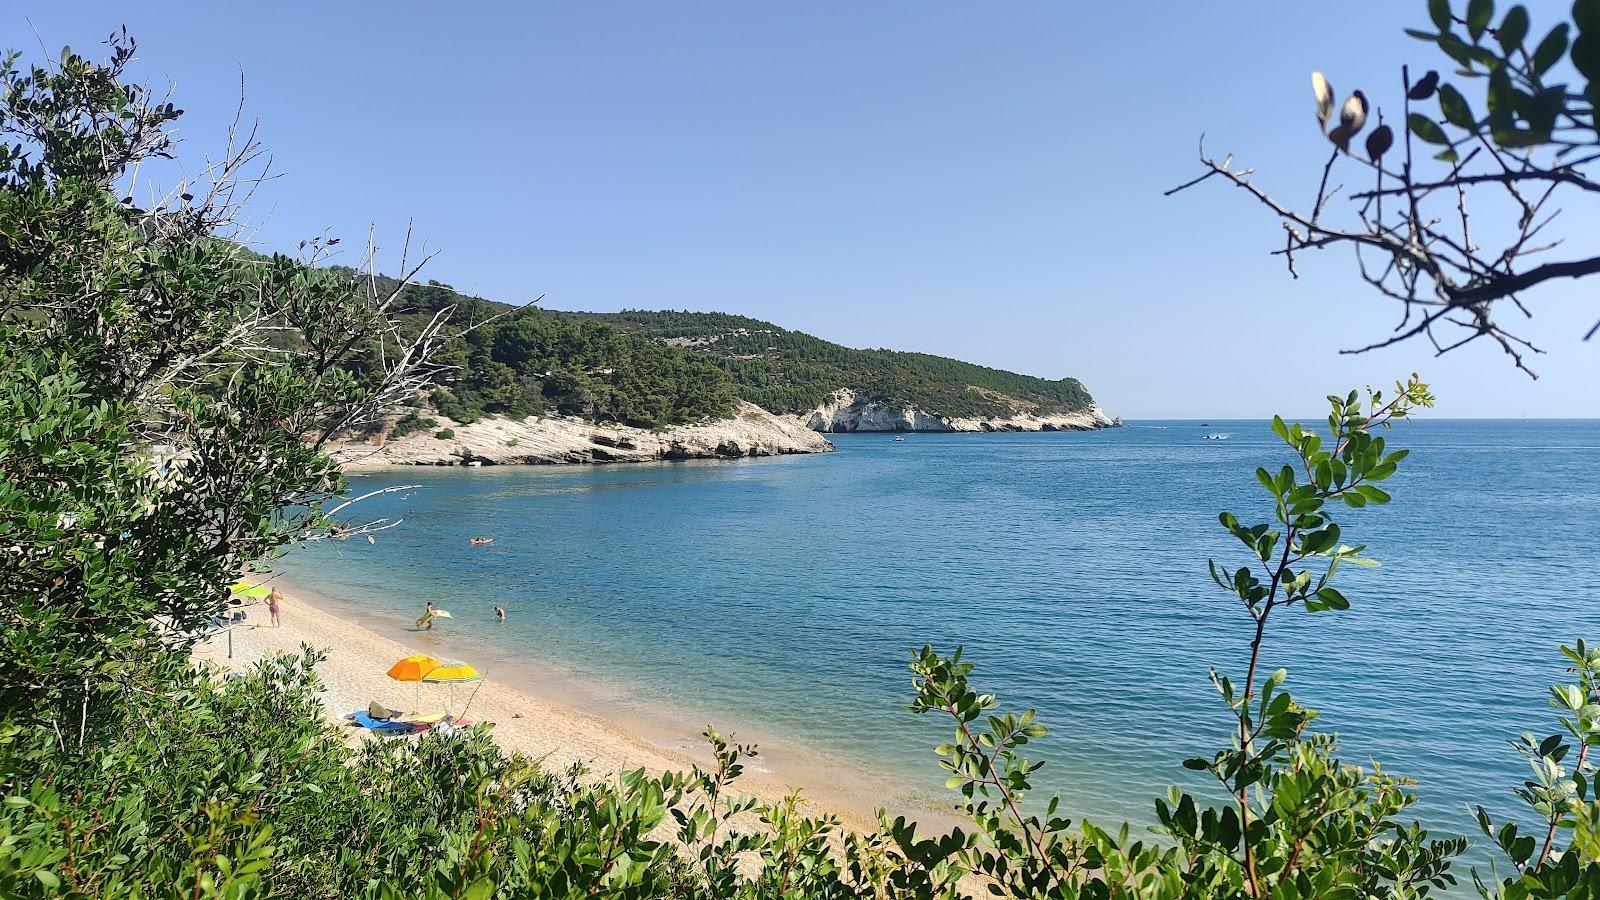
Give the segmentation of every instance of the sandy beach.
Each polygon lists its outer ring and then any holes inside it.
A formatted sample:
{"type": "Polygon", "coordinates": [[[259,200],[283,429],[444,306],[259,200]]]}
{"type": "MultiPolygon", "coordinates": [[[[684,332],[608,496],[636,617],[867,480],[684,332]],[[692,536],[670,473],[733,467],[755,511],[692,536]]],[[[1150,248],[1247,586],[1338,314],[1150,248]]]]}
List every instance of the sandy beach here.
{"type": "MultiPolygon", "coordinates": [[[[415,685],[390,680],[385,673],[395,660],[428,650],[407,645],[334,612],[304,589],[287,585],[281,627],[272,627],[264,604],[246,605],[246,621],[231,628],[231,658],[227,633],[218,634],[196,650],[196,657],[226,669],[243,669],[267,655],[299,652],[302,644],[323,650],[327,655],[317,670],[324,684],[323,700],[329,719],[348,730],[352,740],[379,739],[342,721],[343,715],[375,701],[410,712],[443,712],[446,692],[439,686],[423,685],[419,704],[415,685]]],[[[682,738],[692,726],[683,723],[671,745],[645,737],[639,729],[496,680],[491,669],[483,682],[458,686],[454,694],[455,711],[475,722],[492,724],[495,741],[506,751],[522,753],[557,768],[580,762],[600,779],[640,767],[652,774],[709,764],[710,752],[682,738]]],[[[875,830],[879,805],[935,828],[954,823],[954,814],[905,799],[896,788],[830,760],[810,759],[774,746],[749,767],[739,783],[743,791],[773,801],[799,788],[808,814],[832,814],[853,830],[875,830]]]]}

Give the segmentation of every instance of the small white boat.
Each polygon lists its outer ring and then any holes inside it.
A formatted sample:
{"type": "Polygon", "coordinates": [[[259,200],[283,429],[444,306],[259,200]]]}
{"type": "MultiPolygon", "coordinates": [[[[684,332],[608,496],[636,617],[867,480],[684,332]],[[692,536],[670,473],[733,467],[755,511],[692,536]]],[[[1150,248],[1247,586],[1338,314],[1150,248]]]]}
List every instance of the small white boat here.
{"type": "Polygon", "coordinates": [[[1227,433],[1212,433],[1205,436],[1206,440],[1226,440],[1232,436],[1227,433]]]}
{"type": "Polygon", "coordinates": [[[904,442],[905,440],[903,436],[898,436],[894,438],[894,442],[904,442]]]}

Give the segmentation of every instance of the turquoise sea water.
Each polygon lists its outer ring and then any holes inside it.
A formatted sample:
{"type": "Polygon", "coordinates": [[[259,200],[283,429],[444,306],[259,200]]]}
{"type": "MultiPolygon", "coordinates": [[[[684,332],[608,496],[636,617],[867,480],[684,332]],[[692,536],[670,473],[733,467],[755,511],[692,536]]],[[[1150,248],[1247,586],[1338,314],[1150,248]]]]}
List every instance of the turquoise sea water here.
{"type": "MultiPolygon", "coordinates": [[[[1049,763],[1039,777],[1076,815],[1150,822],[1151,798],[1171,783],[1200,784],[1178,762],[1226,742],[1228,716],[1207,681],[1207,666],[1242,676],[1248,633],[1246,614],[1208,580],[1205,559],[1243,563],[1214,517],[1224,507],[1253,522],[1269,515],[1252,470],[1285,458],[1262,422],[1139,422],[1122,429],[1079,434],[838,435],[836,454],[741,462],[384,472],[355,479],[358,490],[412,483],[418,488],[365,501],[362,513],[406,518],[375,543],[335,543],[292,553],[286,572],[390,625],[413,620],[430,598],[456,614],[437,634],[458,654],[540,659],[582,678],[599,678],[633,701],[739,726],[899,776],[937,797],[942,779],[929,749],[946,727],[902,711],[910,695],[907,647],[966,645],[978,683],[1012,707],[1036,706],[1053,733],[1035,751],[1049,763]],[[491,547],[469,547],[472,535],[493,535],[491,547]],[[492,605],[506,606],[509,622],[494,623],[492,605]]],[[[1344,739],[1347,760],[1420,775],[1421,818],[1446,830],[1469,831],[1468,802],[1508,811],[1523,769],[1505,743],[1522,730],[1551,731],[1546,685],[1563,677],[1557,643],[1599,635],[1596,610],[1600,565],[1600,422],[1425,421],[1395,428],[1390,441],[1415,451],[1390,486],[1396,502],[1385,508],[1343,512],[1347,539],[1367,543],[1384,568],[1352,571],[1344,583],[1352,611],[1312,616],[1293,610],[1272,627],[1264,664],[1290,669],[1289,687],[1344,739]]]]}

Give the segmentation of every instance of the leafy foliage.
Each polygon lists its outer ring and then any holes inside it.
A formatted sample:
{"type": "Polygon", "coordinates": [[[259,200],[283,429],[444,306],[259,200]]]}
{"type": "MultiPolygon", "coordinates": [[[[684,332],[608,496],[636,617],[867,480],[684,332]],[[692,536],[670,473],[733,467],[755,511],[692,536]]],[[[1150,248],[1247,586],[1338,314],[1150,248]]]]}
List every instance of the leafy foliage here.
{"type": "Polygon", "coordinates": [[[296,541],[329,536],[324,507],[344,491],[343,477],[320,447],[334,432],[359,425],[428,377],[425,349],[436,329],[424,326],[404,341],[387,329],[387,297],[364,291],[361,282],[281,256],[263,260],[216,236],[235,211],[231,201],[252,148],[242,144],[211,170],[206,185],[182,182],[166,204],[146,211],[118,198],[130,165],[165,157],[171,144],[166,128],[179,112],[119,78],[135,50],[126,35],[113,35],[111,61],[99,65],[64,50],[58,65],[19,70],[14,54],[0,63],[0,405],[0,598],[0,649],[9,672],[0,685],[0,714],[43,719],[66,740],[83,743],[96,726],[118,720],[130,694],[162,681],[205,626],[225,608],[228,583],[249,565],[296,541]],[[351,345],[363,341],[383,349],[386,363],[362,375],[345,368],[351,345]],[[271,338],[291,333],[298,350],[279,351],[271,338]]]}
{"type": "MultiPolygon", "coordinates": [[[[217,236],[220,206],[140,211],[116,199],[120,167],[165,153],[162,127],[176,115],[118,80],[132,43],[113,35],[112,61],[102,68],[67,52],[59,67],[20,73],[7,63],[0,187],[0,656],[0,896],[23,898],[691,898],[695,900],[1128,897],[1419,898],[1452,886],[1464,838],[1437,838],[1402,817],[1414,801],[1411,781],[1343,763],[1335,736],[1309,730],[1317,715],[1289,694],[1285,670],[1262,674],[1270,623],[1293,609],[1337,613],[1352,602],[1334,582],[1342,565],[1371,563],[1364,546],[1347,544],[1333,509],[1384,505],[1404,458],[1380,432],[1433,399],[1416,377],[1383,393],[1332,395],[1326,433],[1274,419],[1290,464],[1256,472],[1273,514],[1257,525],[1224,511],[1220,525],[1243,545],[1243,566],[1211,565],[1217,587],[1242,605],[1253,637],[1242,681],[1211,673],[1232,725],[1216,753],[1183,764],[1216,782],[1204,796],[1176,787],[1154,804],[1159,827],[1150,839],[1063,817],[1059,797],[1042,804],[1030,796],[1038,767],[1023,751],[1048,733],[1032,711],[1011,712],[974,686],[962,652],[914,651],[912,713],[948,717],[954,736],[935,750],[972,828],[930,835],[881,813],[876,831],[847,834],[835,818],[805,815],[796,795],[767,803],[736,792],[750,748],[707,729],[715,765],[656,776],[637,770],[598,780],[579,769],[555,772],[496,748],[486,726],[350,747],[319,703],[315,651],[265,660],[241,675],[189,668],[188,651],[222,610],[235,574],[295,543],[384,527],[335,523],[343,480],[320,448],[331,433],[374,418],[425,384],[449,306],[407,323],[391,317],[405,285],[375,292],[341,272],[279,257],[252,258],[217,236]]],[[[1600,819],[1590,749],[1600,743],[1600,653],[1581,640],[1563,650],[1576,679],[1550,692],[1560,731],[1512,742],[1533,775],[1516,792],[1541,824],[1533,834],[1479,812],[1480,825],[1511,871],[1471,874],[1485,896],[1594,898],[1600,890],[1600,819]]],[[[569,332],[511,329],[506,340],[569,332]]]]}

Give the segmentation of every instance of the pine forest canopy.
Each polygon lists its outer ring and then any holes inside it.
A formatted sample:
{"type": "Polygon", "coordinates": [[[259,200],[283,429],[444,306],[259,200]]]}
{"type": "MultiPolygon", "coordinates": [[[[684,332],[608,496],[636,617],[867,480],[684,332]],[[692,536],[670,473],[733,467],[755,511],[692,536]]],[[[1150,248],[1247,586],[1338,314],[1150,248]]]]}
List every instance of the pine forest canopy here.
{"type": "Polygon", "coordinates": [[[442,309],[453,308],[457,338],[444,347],[438,360],[450,368],[438,380],[432,402],[442,414],[467,422],[486,414],[525,416],[550,410],[644,427],[660,427],[731,415],[738,398],[778,413],[803,414],[822,404],[844,387],[893,403],[948,417],[1009,417],[1020,411],[1042,414],[1082,411],[1095,402],[1079,380],[1069,378],[1053,381],[922,353],[854,349],[756,319],[721,313],[627,310],[615,313],[571,312],[516,306],[463,295],[446,285],[434,282],[405,287],[399,318],[419,328],[442,309]]]}

